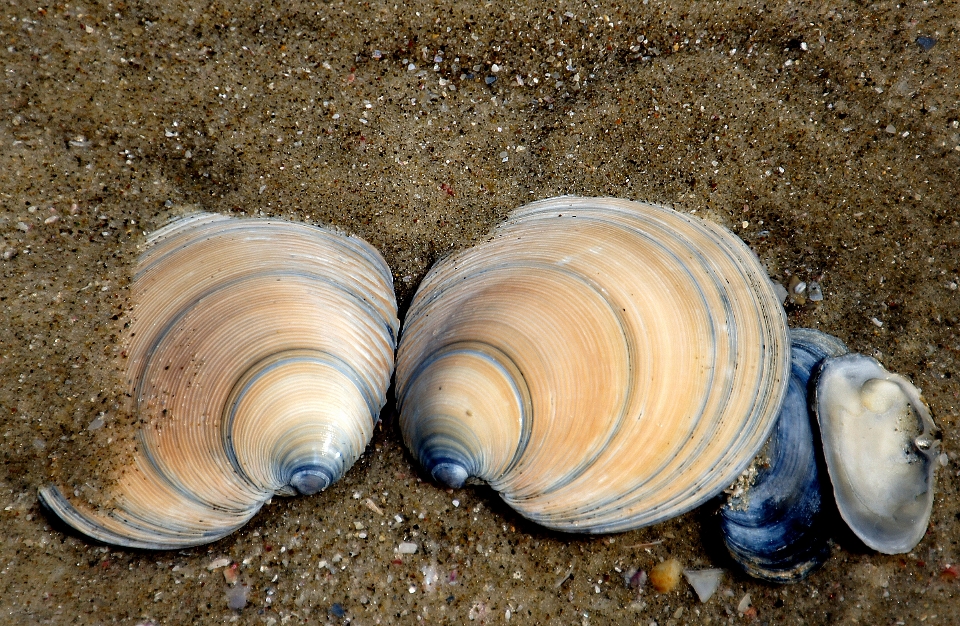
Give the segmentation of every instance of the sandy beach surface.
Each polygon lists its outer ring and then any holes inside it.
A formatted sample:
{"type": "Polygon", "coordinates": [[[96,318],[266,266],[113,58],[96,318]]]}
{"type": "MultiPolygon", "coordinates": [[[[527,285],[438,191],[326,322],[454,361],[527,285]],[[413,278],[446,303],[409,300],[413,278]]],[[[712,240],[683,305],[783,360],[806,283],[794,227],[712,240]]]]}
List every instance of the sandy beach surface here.
{"type": "Polygon", "coordinates": [[[0,11],[0,484],[0,624],[409,624],[424,623],[617,624],[960,624],[960,506],[957,427],[960,408],[960,6],[955,1],[675,2],[344,2],[118,1],[45,4],[8,0],[0,11]],[[837,533],[827,565],[801,583],[778,587],[737,574],[716,537],[716,506],[708,505],[669,522],[618,535],[575,537],[541,529],[513,513],[489,489],[440,489],[422,474],[400,442],[393,405],[388,403],[372,444],[344,479],[316,497],[275,498],[241,531],[206,547],[164,552],[115,549],[69,532],[39,509],[36,490],[51,481],[92,502],[133,445],[135,418],[120,410],[124,393],[118,363],[133,267],[147,233],[192,210],[328,224],[364,238],[381,251],[393,271],[401,317],[422,277],[438,256],[476,243],[518,205],[561,194],[623,197],[662,204],[721,223],[749,243],[776,282],[819,282],[824,299],[787,304],[789,324],[826,330],[920,386],[943,432],[943,459],[929,532],[911,553],[885,557],[837,533]],[[725,568],[719,592],[702,603],[684,579],[669,593],[626,585],[624,577],[672,558],[691,569],[725,568]],[[397,553],[403,542],[417,544],[414,554],[397,553]]]}

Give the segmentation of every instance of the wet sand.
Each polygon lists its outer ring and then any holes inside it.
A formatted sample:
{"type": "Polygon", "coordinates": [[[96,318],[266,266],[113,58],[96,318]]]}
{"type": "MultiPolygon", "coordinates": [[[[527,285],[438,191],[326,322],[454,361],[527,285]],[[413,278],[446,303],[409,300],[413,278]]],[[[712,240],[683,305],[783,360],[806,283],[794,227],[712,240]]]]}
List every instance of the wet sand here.
{"type": "Polygon", "coordinates": [[[264,7],[228,2],[6,3],[1,15],[0,155],[0,454],[0,623],[161,624],[437,623],[660,624],[741,623],[960,624],[958,446],[960,327],[960,6],[949,2],[838,2],[813,9],[801,3],[641,2],[626,4],[287,2],[264,7]],[[912,553],[893,557],[872,553],[838,531],[829,563],[801,584],[777,587],[728,571],[716,596],[702,604],[684,581],[671,593],[628,589],[621,574],[674,557],[690,568],[731,567],[716,539],[714,509],[708,506],[667,523],[615,536],[571,537],[535,528],[483,489],[443,490],[424,479],[400,443],[391,404],[368,451],[342,481],[316,497],[272,500],[244,529],[208,547],[157,553],[108,548],[66,531],[40,511],[36,489],[52,480],[92,501],[132,440],[135,421],[123,412],[117,361],[130,277],[144,234],[191,209],[336,225],[371,242],[391,264],[402,314],[420,279],[439,255],[474,244],[518,205],[559,194],[615,196],[663,204],[716,221],[734,231],[755,250],[776,282],[819,281],[824,300],[788,305],[789,324],[826,330],[920,385],[941,427],[949,465],[941,469],[930,531],[912,553]],[[249,594],[243,610],[228,609],[224,569],[207,567],[220,557],[232,561],[249,594]],[[400,542],[417,543],[417,554],[397,555],[400,542]]]}

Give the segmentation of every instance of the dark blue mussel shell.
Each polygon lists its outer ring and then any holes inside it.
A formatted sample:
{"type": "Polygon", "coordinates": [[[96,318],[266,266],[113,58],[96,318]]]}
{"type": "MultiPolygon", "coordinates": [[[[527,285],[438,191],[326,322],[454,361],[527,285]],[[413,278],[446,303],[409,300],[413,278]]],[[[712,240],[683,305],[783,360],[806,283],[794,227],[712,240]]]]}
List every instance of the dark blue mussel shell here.
{"type": "Polygon", "coordinates": [[[811,329],[793,329],[791,333],[791,375],[785,399],[774,430],[762,453],[769,461],[758,470],[755,479],[749,487],[731,496],[721,510],[721,529],[725,543],[734,560],[752,577],[783,583],[800,581],[825,562],[829,554],[823,496],[830,491],[828,479],[818,460],[818,450],[808,404],[808,389],[811,373],[825,357],[841,355],[848,350],[839,339],[811,329]]]}

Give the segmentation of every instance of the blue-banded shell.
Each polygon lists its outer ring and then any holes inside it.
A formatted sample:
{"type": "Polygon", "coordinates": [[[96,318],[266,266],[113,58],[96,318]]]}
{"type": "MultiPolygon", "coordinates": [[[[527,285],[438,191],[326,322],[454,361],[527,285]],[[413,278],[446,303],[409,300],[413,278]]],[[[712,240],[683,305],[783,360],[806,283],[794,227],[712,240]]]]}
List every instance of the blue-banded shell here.
{"type": "Polygon", "coordinates": [[[130,408],[142,422],[134,462],[105,495],[109,505],[100,509],[68,499],[55,485],[40,489],[41,500],[71,526],[100,541],[123,546],[153,549],[175,548],[212,542],[245,524],[272,495],[318,492],[341,476],[361,454],[373,433],[391,376],[398,323],[391,273],[380,255],[362,240],[327,229],[276,220],[234,219],[204,213],[179,220],[151,235],[141,256],[131,290],[132,318],[125,344],[130,408]]]}
{"type": "Polygon", "coordinates": [[[835,358],[826,359],[816,374],[814,407],[821,431],[824,456],[840,515],[852,530],[867,546],[886,554],[906,553],[913,549],[924,536],[932,510],[935,472],[939,454],[939,430],[920,392],[905,377],[889,372],[873,358],[859,354],[850,354],[835,358]]]}
{"type": "Polygon", "coordinates": [[[832,336],[810,329],[793,329],[791,333],[791,374],[788,389],[773,433],[758,457],[761,461],[756,475],[747,480],[747,484],[734,491],[720,511],[720,524],[724,542],[735,561],[751,576],[775,582],[798,582],[823,564],[829,556],[828,507],[825,503],[827,478],[819,461],[818,443],[809,409],[808,387],[811,374],[826,357],[839,356],[848,351],[842,342],[832,336]]]}
{"type": "Polygon", "coordinates": [[[403,441],[435,479],[457,488],[471,478],[490,484],[510,506],[531,520],[554,529],[591,533],[627,530],[665,520],[696,507],[728,486],[749,464],[770,433],[787,387],[790,353],[785,315],[761,263],[743,242],[720,226],[661,207],[622,200],[564,197],[537,202],[516,211],[482,244],[438,262],[424,279],[407,314],[398,357],[396,384],[403,441]]]}

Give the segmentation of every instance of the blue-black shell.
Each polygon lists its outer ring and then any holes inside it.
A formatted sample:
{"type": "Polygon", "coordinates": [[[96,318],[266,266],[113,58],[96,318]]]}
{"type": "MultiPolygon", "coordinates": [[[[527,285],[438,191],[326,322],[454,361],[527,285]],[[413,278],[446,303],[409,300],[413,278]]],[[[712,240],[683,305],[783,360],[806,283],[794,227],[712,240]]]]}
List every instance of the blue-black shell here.
{"type": "Polygon", "coordinates": [[[811,374],[824,358],[845,353],[847,348],[838,339],[815,330],[796,329],[791,331],[791,375],[786,396],[774,430],[765,448],[765,455],[769,462],[760,468],[752,485],[741,494],[731,496],[720,512],[722,534],[730,555],[750,576],[774,582],[795,582],[803,579],[825,562],[829,555],[828,533],[825,527],[824,492],[829,493],[829,482],[818,458],[818,447],[808,402],[808,390],[811,374]]]}

